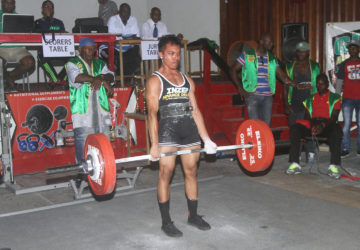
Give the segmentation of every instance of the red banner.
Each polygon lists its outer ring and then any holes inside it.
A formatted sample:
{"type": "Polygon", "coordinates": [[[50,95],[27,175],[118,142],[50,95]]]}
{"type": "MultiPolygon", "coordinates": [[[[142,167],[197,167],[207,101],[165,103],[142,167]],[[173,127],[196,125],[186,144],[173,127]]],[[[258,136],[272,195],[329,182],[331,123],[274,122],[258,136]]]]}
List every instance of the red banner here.
{"type": "MultiPolygon", "coordinates": [[[[69,96],[68,91],[54,91],[50,92],[11,93],[6,95],[13,119],[15,124],[12,124],[15,129],[12,136],[12,147],[14,174],[28,173],[33,172],[43,171],[47,168],[75,163],[74,140],[72,130],[69,96]]],[[[113,108],[116,118],[114,119],[115,125],[119,125],[123,123],[123,114],[129,105],[130,100],[131,88],[116,88],[111,105],[116,104],[113,108]]],[[[126,141],[120,138],[116,138],[112,143],[116,158],[127,157],[126,141]]],[[[145,147],[145,141],[144,122],[136,121],[135,127],[138,132],[139,136],[133,135],[138,138],[136,147],[145,147]]]]}

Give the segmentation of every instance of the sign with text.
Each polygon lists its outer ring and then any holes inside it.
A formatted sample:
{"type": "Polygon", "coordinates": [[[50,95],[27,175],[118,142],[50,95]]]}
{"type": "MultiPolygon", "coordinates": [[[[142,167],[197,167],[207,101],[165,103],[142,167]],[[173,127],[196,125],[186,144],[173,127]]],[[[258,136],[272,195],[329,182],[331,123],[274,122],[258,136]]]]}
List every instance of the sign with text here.
{"type": "Polygon", "coordinates": [[[59,35],[53,36],[52,34],[48,34],[42,37],[42,43],[43,53],[44,57],[74,57],[75,55],[74,36],[72,35],[59,35]]]}
{"type": "Polygon", "coordinates": [[[141,41],[142,55],[142,60],[156,60],[159,58],[158,55],[158,41],[141,41]]]}

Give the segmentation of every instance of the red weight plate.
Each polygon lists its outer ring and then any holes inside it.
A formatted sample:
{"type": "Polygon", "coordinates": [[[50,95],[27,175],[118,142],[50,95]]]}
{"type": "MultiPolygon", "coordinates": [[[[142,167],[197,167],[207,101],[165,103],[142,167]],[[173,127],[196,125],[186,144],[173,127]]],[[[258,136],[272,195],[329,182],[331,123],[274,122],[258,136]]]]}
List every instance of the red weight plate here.
{"type": "Polygon", "coordinates": [[[274,157],[275,151],[275,145],[273,135],[271,130],[266,123],[260,120],[246,120],[238,128],[235,141],[237,145],[251,144],[254,147],[250,148],[245,148],[236,150],[237,156],[241,164],[247,171],[254,172],[263,171],[270,167],[274,157]]]}
{"type": "Polygon", "coordinates": [[[94,194],[99,195],[105,195],[110,193],[114,190],[116,182],[116,166],[114,153],[110,142],[107,136],[103,134],[92,134],[87,137],[85,145],[85,159],[89,152],[92,156],[96,158],[93,162],[97,162],[98,167],[97,171],[96,179],[89,174],[88,177],[89,184],[94,194]]]}

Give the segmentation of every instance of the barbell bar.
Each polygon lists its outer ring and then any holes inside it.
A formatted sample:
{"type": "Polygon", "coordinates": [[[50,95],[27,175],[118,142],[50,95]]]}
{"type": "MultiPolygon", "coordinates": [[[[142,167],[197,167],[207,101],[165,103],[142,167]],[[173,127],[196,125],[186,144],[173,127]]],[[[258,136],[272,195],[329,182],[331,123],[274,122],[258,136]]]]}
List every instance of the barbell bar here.
{"type": "MultiPolygon", "coordinates": [[[[93,171],[93,167],[91,167],[92,159],[88,159],[82,163],[69,165],[46,169],[46,174],[54,174],[79,170],[83,170],[85,174],[89,174],[93,171]]],[[[176,151],[172,152],[162,153],[160,155],[161,159],[163,157],[172,156],[177,155],[175,156],[194,153],[199,153],[206,152],[205,148],[199,148],[201,149],[185,150],[176,151]]],[[[150,160],[152,155],[148,154],[149,155],[144,155],[115,159],[115,163],[125,163],[146,160],[150,160]]],[[[252,144],[247,144],[243,145],[238,145],[218,146],[216,151],[223,151],[234,150],[244,148],[252,148],[252,144]]]]}
{"type": "MultiPolygon", "coordinates": [[[[104,134],[92,134],[87,137],[85,148],[85,153],[86,161],[79,164],[46,169],[46,174],[52,174],[77,170],[81,170],[88,175],[89,186],[96,195],[103,195],[111,193],[115,187],[116,181],[116,163],[125,163],[146,160],[150,160],[151,155],[145,155],[115,159],[114,153],[110,142],[104,134]]],[[[247,171],[252,172],[264,171],[270,166],[273,160],[275,151],[275,145],[272,132],[265,122],[258,120],[245,120],[237,129],[235,140],[236,145],[221,146],[217,147],[217,151],[235,150],[240,163],[247,171]]],[[[174,151],[174,152],[161,153],[160,157],[164,157],[176,155],[180,155],[205,152],[205,148],[199,149],[174,151]]]]}

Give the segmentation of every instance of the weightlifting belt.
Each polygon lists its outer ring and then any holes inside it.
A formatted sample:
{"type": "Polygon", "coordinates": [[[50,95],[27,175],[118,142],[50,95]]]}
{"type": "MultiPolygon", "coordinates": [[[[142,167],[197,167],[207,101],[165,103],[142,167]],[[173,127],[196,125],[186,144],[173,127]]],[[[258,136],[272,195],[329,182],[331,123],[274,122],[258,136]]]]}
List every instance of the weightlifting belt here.
{"type": "Polygon", "coordinates": [[[171,104],[160,106],[159,113],[160,111],[160,117],[163,118],[171,117],[182,116],[186,115],[190,116],[193,109],[193,107],[188,103],[171,103],[171,104]]]}

